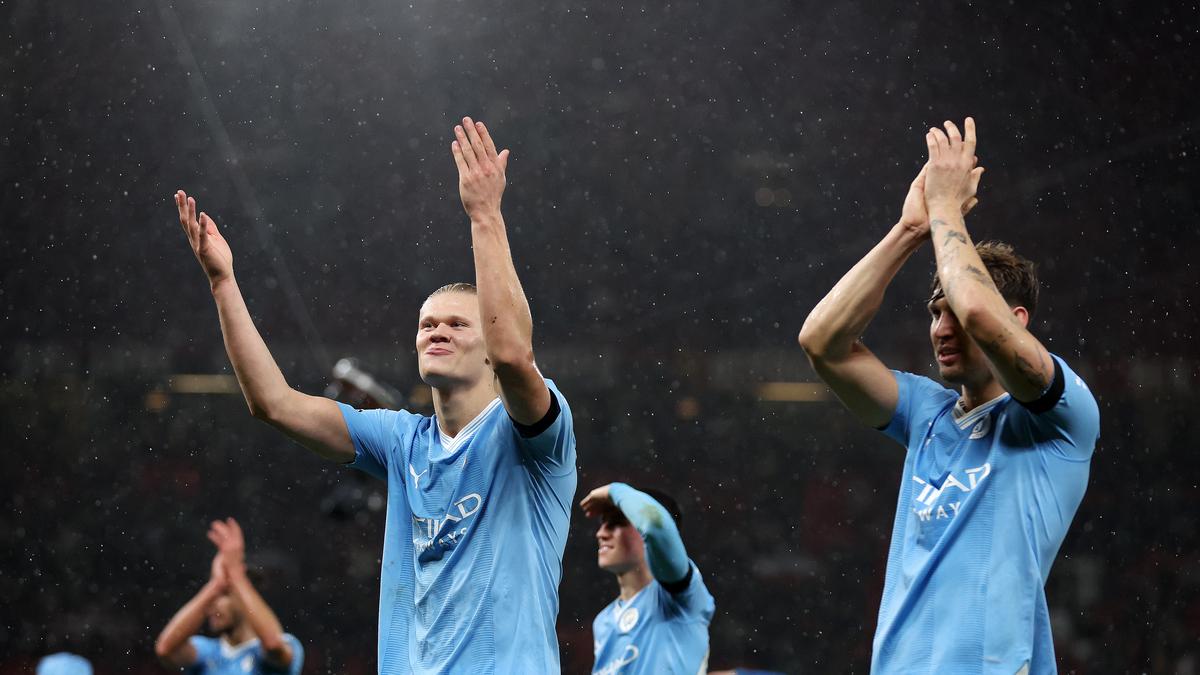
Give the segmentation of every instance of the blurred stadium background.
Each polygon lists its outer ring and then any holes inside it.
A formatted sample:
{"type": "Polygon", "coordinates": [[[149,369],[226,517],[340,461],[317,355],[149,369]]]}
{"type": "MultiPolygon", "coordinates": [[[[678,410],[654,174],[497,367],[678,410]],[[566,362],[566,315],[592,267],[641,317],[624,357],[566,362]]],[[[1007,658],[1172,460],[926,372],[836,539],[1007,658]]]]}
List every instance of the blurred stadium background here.
{"type": "MultiPolygon", "coordinates": [[[[866,672],[903,452],[852,421],[814,380],[794,337],[810,307],[895,222],[907,185],[922,163],[922,130],[948,117],[977,116],[985,175],[972,235],[1008,240],[1040,264],[1044,291],[1037,332],[1088,380],[1101,403],[1103,430],[1089,489],[1047,585],[1062,673],[1185,673],[1200,670],[1200,549],[1197,545],[1197,202],[1197,8],[1190,4],[760,2],[718,3],[380,2],[134,0],[122,3],[0,1],[0,223],[0,494],[0,673],[30,673],[38,656],[66,648],[90,657],[100,673],[154,673],[153,636],[204,580],[211,555],[205,523],[232,514],[245,524],[251,557],[272,573],[266,597],[307,650],[306,673],[373,673],[382,485],[318,459],[251,418],[231,382],[210,296],[180,232],[169,195],[185,187],[225,230],[252,313],[290,382],[313,394],[329,386],[335,361],[350,356],[415,409],[428,409],[411,348],[417,306],[433,287],[472,276],[469,241],[448,149],[452,124],[465,113],[484,120],[513,155],[505,206],[515,258],[533,309],[539,363],[569,397],[576,415],[581,489],[622,478],[674,491],[685,510],[684,537],[717,599],[710,666],[750,665],[793,673],[866,672]]],[[[564,564],[559,631],[565,672],[586,672],[591,662],[590,621],[616,587],[594,564],[593,525],[576,512],[564,564]]],[[[924,252],[898,278],[867,339],[895,368],[930,371],[923,307],[932,254],[924,252]]]]}

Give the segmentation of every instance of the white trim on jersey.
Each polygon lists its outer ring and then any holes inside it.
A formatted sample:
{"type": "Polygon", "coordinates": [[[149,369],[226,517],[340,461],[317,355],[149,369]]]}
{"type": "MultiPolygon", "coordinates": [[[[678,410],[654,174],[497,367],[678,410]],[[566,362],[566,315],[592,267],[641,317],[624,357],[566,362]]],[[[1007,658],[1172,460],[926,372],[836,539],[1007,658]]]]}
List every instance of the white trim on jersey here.
{"type": "Polygon", "coordinates": [[[640,589],[627,601],[623,602],[619,596],[614,600],[614,616],[619,617],[627,607],[628,608],[651,584],[646,584],[648,585],[640,589]]]}
{"type": "Polygon", "coordinates": [[[231,659],[247,649],[259,644],[259,639],[256,637],[237,645],[233,645],[222,635],[218,640],[220,647],[222,658],[231,659]]]}
{"type": "Polygon", "coordinates": [[[488,416],[491,411],[501,403],[501,399],[497,397],[490,403],[455,436],[451,437],[442,430],[440,424],[438,424],[439,439],[443,448],[451,454],[463,445],[467,443],[482,424],[483,420],[488,416]]]}
{"type": "Polygon", "coordinates": [[[954,420],[957,426],[962,429],[968,429],[989,413],[991,409],[1004,399],[1010,395],[1006,392],[978,406],[969,412],[963,412],[961,406],[961,399],[956,402],[952,412],[954,420]]]}

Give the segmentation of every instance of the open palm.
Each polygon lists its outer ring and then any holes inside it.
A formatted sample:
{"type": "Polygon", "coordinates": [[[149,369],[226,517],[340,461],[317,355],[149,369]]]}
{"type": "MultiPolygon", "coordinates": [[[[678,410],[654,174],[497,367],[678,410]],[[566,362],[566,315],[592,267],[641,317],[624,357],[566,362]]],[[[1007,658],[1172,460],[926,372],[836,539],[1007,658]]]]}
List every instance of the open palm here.
{"type": "Polygon", "coordinates": [[[180,222],[187,236],[193,252],[212,284],[233,274],[233,257],[230,247],[218,230],[215,222],[206,213],[201,213],[197,216],[195,199],[188,196],[183,190],[175,192],[175,202],[178,210],[180,222]]]}

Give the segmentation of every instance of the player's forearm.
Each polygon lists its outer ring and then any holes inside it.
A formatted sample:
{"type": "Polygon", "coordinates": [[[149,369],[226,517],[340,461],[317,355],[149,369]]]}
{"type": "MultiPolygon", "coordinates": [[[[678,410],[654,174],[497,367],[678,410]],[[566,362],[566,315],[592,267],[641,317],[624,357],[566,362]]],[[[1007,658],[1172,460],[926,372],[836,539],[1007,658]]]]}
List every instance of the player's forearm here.
{"type": "Polygon", "coordinates": [[[680,580],[687,574],[688,562],[686,550],[676,524],[668,511],[650,496],[622,483],[613,483],[608,490],[614,503],[641,535],[645,544],[648,565],[653,576],[661,582],[672,583],[680,580]]]}
{"type": "Polygon", "coordinates": [[[799,335],[799,343],[813,359],[838,359],[849,355],[852,347],[861,336],[880,307],[887,287],[901,267],[922,244],[924,239],[913,234],[910,229],[896,224],[883,239],[846,274],[809,314],[799,335]]]}
{"type": "Polygon", "coordinates": [[[206,615],[206,607],[220,594],[220,587],[210,580],[189,602],[179,609],[160,633],[155,644],[156,655],[161,659],[167,659],[201,629],[206,615]]]}
{"type": "Polygon", "coordinates": [[[250,581],[243,568],[229,570],[229,582],[231,591],[240,601],[245,609],[247,619],[261,643],[264,650],[278,658],[286,652],[286,644],[283,638],[283,629],[277,617],[250,581]]]}
{"type": "Polygon", "coordinates": [[[270,420],[277,409],[293,391],[289,386],[254,324],[234,277],[229,277],[212,286],[212,291],[217,307],[225,347],[248,406],[255,417],[270,420]]]}
{"type": "Polygon", "coordinates": [[[981,331],[985,326],[1000,321],[1011,322],[1011,311],[995,285],[967,232],[961,210],[949,204],[930,204],[931,230],[937,264],[938,278],[947,303],[966,332],[976,339],[987,338],[990,328],[981,331]]]}
{"type": "Polygon", "coordinates": [[[1054,375],[1053,361],[1046,349],[1015,316],[1007,301],[1000,293],[968,234],[962,216],[948,206],[930,205],[931,223],[941,285],[947,303],[965,332],[977,343],[992,364],[995,373],[1006,390],[1019,401],[1031,401],[1040,397],[1051,383],[1054,375]]]}
{"type": "Polygon", "coordinates": [[[472,238],[482,329],[488,357],[497,370],[513,366],[522,367],[532,362],[532,321],[529,307],[514,266],[502,216],[498,211],[488,217],[472,218],[472,238]]]}

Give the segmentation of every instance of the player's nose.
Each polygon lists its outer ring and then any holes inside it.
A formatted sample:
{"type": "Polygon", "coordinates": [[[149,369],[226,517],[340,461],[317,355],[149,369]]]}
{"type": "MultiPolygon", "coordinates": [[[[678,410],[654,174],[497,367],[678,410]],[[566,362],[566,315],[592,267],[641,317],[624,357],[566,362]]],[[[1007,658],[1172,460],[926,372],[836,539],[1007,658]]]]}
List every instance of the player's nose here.
{"type": "Polygon", "coordinates": [[[937,318],[934,329],[934,335],[940,337],[947,337],[953,334],[956,323],[952,315],[948,312],[942,312],[937,318]]]}

